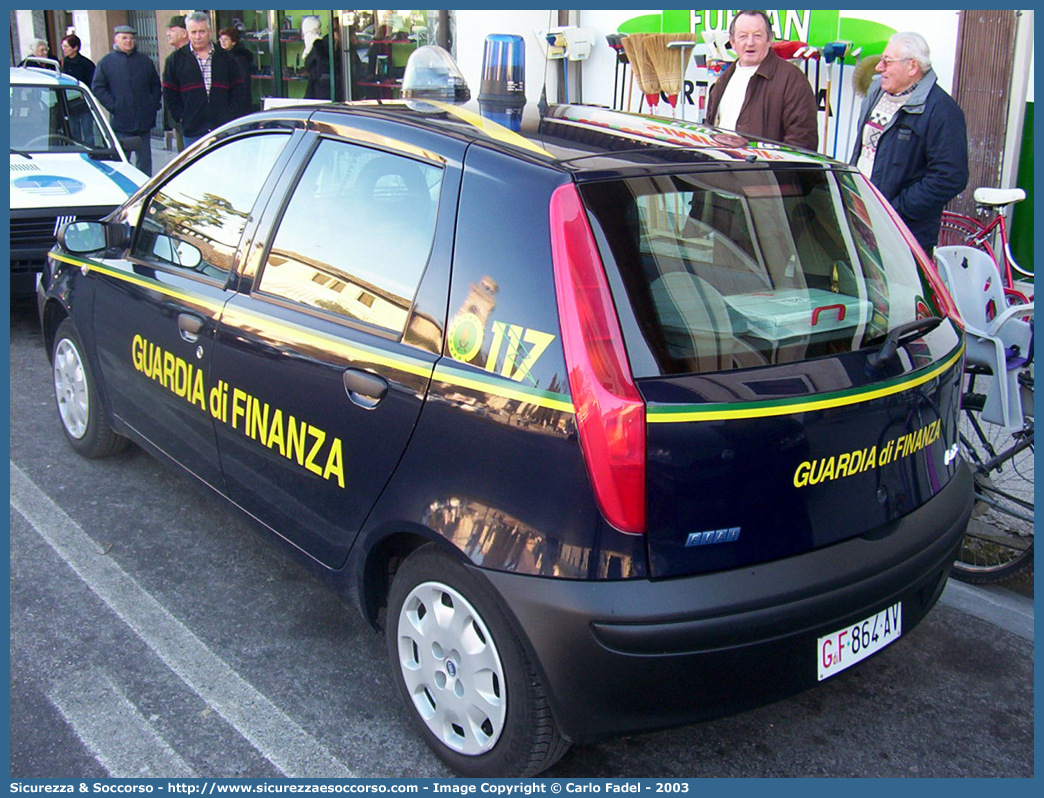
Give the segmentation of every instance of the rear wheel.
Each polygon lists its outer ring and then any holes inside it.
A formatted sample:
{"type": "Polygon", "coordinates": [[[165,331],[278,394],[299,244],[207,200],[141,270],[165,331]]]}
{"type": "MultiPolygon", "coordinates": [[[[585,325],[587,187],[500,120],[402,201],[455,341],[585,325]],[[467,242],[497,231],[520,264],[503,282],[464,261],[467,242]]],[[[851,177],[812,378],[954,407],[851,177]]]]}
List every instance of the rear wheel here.
{"type": "Polygon", "coordinates": [[[126,447],[127,439],[115,432],[108,423],[98,397],[93,376],[77,332],[71,320],[65,319],[60,325],[57,331],[52,352],[53,382],[57,408],[63,431],[72,448],[85,457],[94,459],[114,454],[126,447]]]}
{"type": "Polygon", "coordinates": [[[397,572],[389,594],[386,635],[388,652],[399,691],[416,726],[436,755],[458,774],[469,777],[515,777],[536,775],[556,762],[570,746],[557,730],[542,682],[517,633],[512,628],[494,592],[460,564],[431,544],[411,554],[397,572]]]}
{"type": "MultiPolygon", "coordinates": [[[[988,239],[977,237],[983,228],[975,221],[961,215],[950,212],[943,212],[937,246],[969,246],[986,253],[998,267],[998,273],[1006,280],[1003,261],[999,261],[988,239]]],[[[1012,306],[1029,303],[1025,294],[1011,286],[1004,284],[1004,291],[1007,305],[1012,306]]],[[[1017,268],[1013,261],[1013,266],[1017,268]]]]}
{"type": "Polygon", "coordinates": [[[1024,428],[1012,434],[999,425],[983,422],[979,416],[985,399],[982,394],[965,394],[961,417],[960,440],[963,453],[974,474],[976,499],[975,510],[952,573],[957,579],[973,583],[991,583],[1003,581],[1032,570],[1034,535],[1034,476],[1033,417],[1026,417],[1024,428]]]}
{"type": "Polygon", "coordinates": [[[970,246],[984,251],[996,262],[992,248],[985,240],[977,240],[976,235],[983,229],[976,221],[958,214],[943,212],[937,246],[970,246]]]}

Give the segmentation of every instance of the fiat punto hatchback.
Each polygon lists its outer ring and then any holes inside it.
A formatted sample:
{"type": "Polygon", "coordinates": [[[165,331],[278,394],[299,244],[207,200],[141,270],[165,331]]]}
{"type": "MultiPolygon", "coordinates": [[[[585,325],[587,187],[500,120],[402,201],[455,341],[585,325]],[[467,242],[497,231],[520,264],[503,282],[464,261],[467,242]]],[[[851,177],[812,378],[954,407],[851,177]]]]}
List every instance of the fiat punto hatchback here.
{"type": "Polygon", "coordinates": [[[62,72],[57,62],[49,59],[28,59],[29,67],[10,67],[9,96],[10,176],[10,263],[12,296],[34,296],[37,275],[42,271],[59,226],[67,221],[101,219],[121,204],[149,178],[131,165],[88,87],[62,72]]]}
{"type": "Polygon", "coordinates": [[[536,774],[556,762],[570,743],[694,722],[766,703],[828,679],[902,638],[931,608],[942,590],[972,507],[971,481],[955,443],[964,336],[931,265],[886,203],[857,171],[810,153],[691,124],[582,106],[531,108],[513,131],[467,108],[431,101],[273,109],[229,124],[168,166],[105,221],[66,225],[38,293],[61,423],[72,447],[89,458],[114,453],[128,440],[183,468],[328,572],[369,621],[385,630],[391,669],[419,735],[458,773],[474,776],[536,774]]]}

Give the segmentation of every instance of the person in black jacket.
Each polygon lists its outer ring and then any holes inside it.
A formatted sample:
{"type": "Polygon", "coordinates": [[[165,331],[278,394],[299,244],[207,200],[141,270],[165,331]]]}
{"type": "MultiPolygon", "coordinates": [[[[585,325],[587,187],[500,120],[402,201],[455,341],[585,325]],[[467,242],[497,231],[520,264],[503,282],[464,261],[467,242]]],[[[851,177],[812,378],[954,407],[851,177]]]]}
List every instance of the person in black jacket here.
{"type": "Polygon", "coordinates": [[[91,86],[95,69],[95,63],[80,53],[81,41],[75,34],[69,34],[62,39],[61,45],[64,57],[62,63],[62,71],[80,81],[87,86],[91,86]]]}
{"type": "Polygon", "coordinates": [[[218,40],[221,48],[230,54],[235,60],[240,69],[240,73],[244,83],[243,104],[236,114],[240,115],[246,114],[254,111],[250,88],[251,84],[251,79],[254,69],[254,55],[240,40],[240,33],[235,27],[229,27],[219,31],[218,40]]]}
{"type": "Polygon", "coordinates": [[[186,27],[189,37],[189,45],[174,52],[166,62],[163,79],[163,96],[173,119],[182,125],[184,143],[187,148],[212,130],[235,118],[243,104],[244,82],[234,58],[211,41],[208,15],[201,12],[195,12],[186,16],[186,27]]]}
{"type": "MultiPolygon", "coordinates": [[[[95,63],[80,53],[81,41],[75,34],[68,34],[62,39],[61,46],[63,52],[62,71],[90,88],[95,70],[95,63]]],[[[93,146],[94,142],[93,118],[85,99],[70,94],[69,105],[69,118],[71,135],[76,140],[93,146]]]]}
{"type": "Polygon", "coordinates": [[[881,192],[901,217],[929,256],[937,243],[943,207],[966,187],[969,178],[967,136],[964,114],[957,104],[939,85],[931,65],[929,48],[923,37],[914,32],[900,32],[891,37],[876,67],[879,77],[875,78],[861,107],[854,150],[850,162],[858,167],[881,192]]]}
{"type": "Polygon", "coordinates": [[[91,87],[96,98],[110,112],[112,129],[123,137],[135,137],[139,140],[133,150],[136,168],[148,175],[152,172],[151,134],[161,102],[161,87],[158,73],[151,59],[137,50],[135,41],[136,31],[130,26],[122,25],[115,28],[114,50],[98,60],[91,87]]]}

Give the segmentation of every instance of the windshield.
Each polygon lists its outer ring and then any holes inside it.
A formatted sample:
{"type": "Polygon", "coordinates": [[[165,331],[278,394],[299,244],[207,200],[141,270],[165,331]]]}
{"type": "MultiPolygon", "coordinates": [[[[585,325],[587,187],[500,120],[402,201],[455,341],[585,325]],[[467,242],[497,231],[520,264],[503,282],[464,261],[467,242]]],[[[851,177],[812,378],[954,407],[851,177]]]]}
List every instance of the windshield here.
{"type": "Polygon", "coordinates": [[[879,345],[890,330],[924,316],[937,315],[935,299],[920,272],[913,253],[868,184],[856,173],[794,168],[734,170],[583,183],[580,188],[608,268],[614,262],[631,310],[624,324],[629,349],[647,348],[660,374],[700,373],[800,361],[879,345]]]}
{"type": "Polygon", "coordinates": [[[25,153],[52,152],[114,152],[114,144],[99,119],[97,108],[92,98],[78,87],[10,85],[10,149],[25,153]]]}

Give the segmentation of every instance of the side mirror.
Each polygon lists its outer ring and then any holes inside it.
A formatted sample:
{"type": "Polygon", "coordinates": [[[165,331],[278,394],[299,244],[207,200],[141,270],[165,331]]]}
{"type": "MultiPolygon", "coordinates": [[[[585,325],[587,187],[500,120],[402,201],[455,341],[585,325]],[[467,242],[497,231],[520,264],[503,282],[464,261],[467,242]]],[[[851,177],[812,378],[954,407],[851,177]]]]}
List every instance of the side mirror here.
{"type": "Polygon", "coordinates": [[[60,246],[71,254],[86,254],[106,249],[124,248],[130,244],[130,227],[125,223],[110,223],[90,221],[64,223],[58,230],[57,239],[60,246]]]}
{"type": "Polygon", "coordinates": [[[71,254],[84,254],[104,249],[106,245],[105,226],[99,222],[71,222],[63,225],[58,229],[57,240],[61,247],[71,254]]]}

